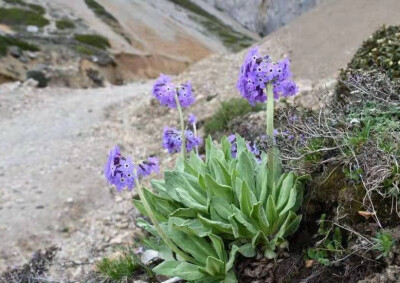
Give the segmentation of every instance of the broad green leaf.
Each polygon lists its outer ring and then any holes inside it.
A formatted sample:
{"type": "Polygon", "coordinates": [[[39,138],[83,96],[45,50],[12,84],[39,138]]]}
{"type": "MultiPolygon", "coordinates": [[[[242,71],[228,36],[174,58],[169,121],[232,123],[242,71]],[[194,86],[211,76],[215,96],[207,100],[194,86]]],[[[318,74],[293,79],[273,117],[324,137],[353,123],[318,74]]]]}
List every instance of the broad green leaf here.
{"type": "Polygon", "coordinates": [[[225,159],[229,161],[232,159],[231,148],[231,144],[226,136],[225,136],[221,139],[222,151],[223,151],[225,155],[225,159]]]}
{"type": "Polygon", "coordinates": [[[236,221],[234,216],[230,216],[232,217],[229,217],[229,221],[232,226],[232,228],[233,234],[236,239],[239,238],[249,238],[252,236],[253,232],[251,232],[243,225],[240,222],[236,221]]]}
{"type": "Polygon", "coordinates": [[[219,184],[213,179],[211,175],[207,174],[205,176],[205,180],[207,188],[209,191],[211,196],[221,197],[222,198],[229,203],[232,203],[234,198],[233,199],[233,195],[232,188],[228,186],[219,184]]]}
{"type": "Polygon", "coordinates": [[[180,248],[187,253],[191,254],[200,264],[205,264],[208,256],[212,256],[217,257],[217,255],[215,251],[208,241],[204,238],[186,234],[186,233],[179,231],[175,230],[170,232],[169,234],[174,243],[180,248]]]}
{"type": "Polygon", "coordinates": [[[231,177],[226,167],[222,163],[222,162],[214,158],[212,158],[210,162],[210,164],[213,170],[216,181],[220,184],[230,186],[232,185],[231,181],[231,177]]]}
{"type": "Polygon", "coordinates": [[[247,146],[245,141],[240,135],[236,134],[237,153],[237,157],[238,156],[243,152],[248,151],[247,146]]]}
{"type": "Polygon", "coordinates": [[[190,218],[196,218],[197,216],[197,211],[195,209],[191,208],[180,208],[174,211],[174,212],[170,214],[170,217],[190,218]]]}
{"type": "Polygon", "coordinates": [[[234,210],[235,219],[241,224],[246,227],[246,229],[253,233],[257,233],[259,230],[253,220],[246,215],[240,210],[234,206],[232,206],[233,212],[234,210]]]}
{"type": "Polygon", "coordinates": [[[247,182],[243,182],[242,185],[240,199],[240,208],[241,210],[246,216],[250,217],[253,206],[257,201],[256,198],[253,193],[249,188],[247,184],[247,182]]]}
{"type": "Polygon", "coordinates": [[[262,204],[261,202],[257,202],[253,207],[251,214],[251,218],[255,220],[260,228],[264,233],[264,234],[269,235],[270,231],[270,227],[262,204]]]}
{"type": "Polygon", "coordinates": [[[201,204],[200,204],[195,200],[184,190],[180,188],[177,188],[176,190],[178,197],[179,201],[185,205],[186,207],[195,209],[201,212],[206,213],[207,213],[207,207],[201,204]]]}
{"type": "Polygon", "coordinates": [[[258,200],[265,204],[266,200],[268,185],[267,180],[268,182],[267,163],[267,159],[264,159],[258,167],[258,169],[256,179],[256,190],[255,194],[258,200]]]}
{"type": "Polygon", "coordinates": [[[199,184],[198,182],[198,178],[184,172],[176,171],[165,171],[164,175],[165,177],[165,182],[167,190],[172,192],[176,191],[170,195],[176,201],[177,192],[176,194],[178,188],[182,189],[188,193],[195,201],[202,205],[206,205],[207,201],[206,194],[199,184]]]}
{"type": "Polygon", "coordinates": [[[293,184],[294,176],[292,172],[289,172],[291,173],[287,174],[282,183],[280,187],[277,187],[278,193],[277,208],[278,211],[282,209],[288,201],[291,190],[293,188],[293,184]]]}
{"type": "Polygon", "coordinates": [[[168,226],[170,231],[177,230],[181,231],[187,234],[188,235],[194,235],[199,237],[203,237],[208,235],[212,232],[211,231],[210,229],[205,227],[198,219],[184,219],[176,217],[170,217],[168,221],[168,226]]]}
{"type": "Polygon", "coordinates": [[[234,264],[236,257],[238,250],[239,252],[239,247],[235,245],[233,245],[230,252],[229,256],[229,260],[226,264],[225,268],[225,272],[226,272],[230,271],[234,264]]]}
{"type": "Polygon", "coordinates": [[[135,199],[133,199],[133,203],[134,205],[138,210],[141,214],[148,217],[147,211],[146,211],[142,202],[142,201],[135,199]]]}
{"type": "Polygon", "coordinates": [[[165,261],[160,264],[154,268],[153,267],[153,272],[155,272],[157,274],[163,275],[169,277],[174,277],[175,275],[174,271],[181,263],[181,262],[173,260],[169,260],[171,261],[165,261]]]}
{"type": "Polygon", "coordinates": [[[217,212],[214,207],[210,205],[209,208],[209,213],[210,217],[207,217],[210,219],[214,221],[225,222],[227,221],[221,217],[217,212]]]}
{"type": "Polygon", "coordinates": [[[189,174],[197,178],[200,173],[194,168],[193,168],[187,160],[185,160],[184,165],[184,172],[189,174]]]}
{"type": "Polygon", "coordinates": [[[247,243],[249,244],[245,244],[241,246],[240,245],[238,252],[242,254],[243,256],[248,257],[254,257],[256,254],[256,250],[252,245],[251,243],[247,243]]]}
{"type": "Polygon", "coordinates": [[[174,170],[179,171],[183,171],[184,169],[184,160],[182,156],[183,155],[179,155],[176,161],[175,165],[174,170]]]}
{"type": "MultiPolygon", "coordinates": [[[[283,215],[294,207],[296,203],[297,197],[297,191],[295,187],[293,187],[290,191],[289,197],[287,202],[283,208],[284,209],[280,211],[279,216],[283,215]]],[[[282,209],[278,207],[278,210],[282,209]]]]}
{"type": "Polygon", "coordinates": [[[224,262],[228,261],[227,260],[227,257],[224,244],[222,239],[218,236],[213,234],[210,234],[209,236],[212,242],[214,248],[217,254],[219,259],[224,262]]]}
{"type": "Polygon", "coordinates": [[[189,160],[188,160],[191,167],[196,170],[199,174],[203,174],[204,173],[205,165],[204,161],[195,153],[192,151],[190,154],[189,160]]]}
{"type": "Polygon", "coordinates": [[[267,201],[266,213],[267,215],[267,220],[269,224],[270,230],[270,232],[273,232],[274,230],[275,225],[278,220],[278,213],[275,206],[275,203],[272,197],[270,195],[267,201]]]}
{"type": "Polygon", "coordinates": [[[180,278],[188,281],[192,281],[200,279],[205,276],[200,272],[199,273],[198,266],[196,265],[185,262],[181,262],[174,270],[174,276],[176,276],[180,278]]]}
{"type": "Polygon", "coordinates": [[[163,216],[167,218],[169,214],[170,214],[176,210],[181,207],[177,204],[177,203],[169,199],[167,199],[155,194],[146,188],[143,188],[143,193],[151,208],[153,212],[153,214],[155,210],[163,216]]]}
{"type": "Polygon", "coordinates": [[[207,258],[206,265],[206,269],[209,274],[213,276],[224,276],[225,274],[225,266],[224,262],[214,257],[210,256],[207,258]]]}
{"type": "Polygon", "coordinates": [[[277,182],[282,174],[282,164],[281,155],[279,150],[277,147],[273,147],[274,166],[274,181],[277,182]]]}
{"type": "MultiPolygon", "coordinates": [[[[285,228],[285,233],[284,231],[283,237],[286,237],[296,232],[300,224],[302,217],[301,215],[298,215],[289,223],[288,224],[285,228]]],[[[292,212],[289,212],[289,214],[292,214],[292,212]]],[[[294,216],[294,213],[293,214],[294,216]]]]}
{"type": "Polygon", "coordinates": [[[198,216],[199,219],[203,225],[204,226],[211,229],[214,234],[222,234],[220,233],[229,234],[233,234],[232,229],[232,225],[217,221],[213,221],[199,215],[198,216]]]}
{"type": "Polygon", "coordinates": [[[233,270],[232,270],[228,272],[227,272],[226,276],[223,282],[224,283],[236,283],[238,282],[235,274],[233,270]]]}
{"type": "Polygon", "coordinates": [[[240,175],[241,179],[247,183],[249,187],[252,191],[255,191],[255,181],[254,170],[255,168],[253,167],[251,162],[246,153],[247,152],[241,152],[240,155],[238,151],[238,160],[237,169],[240,173],[240,175]]]}
{"type": "Polygon", "coordinates": [[[226,220],[228,220],[230,216],[234,215],[233,214],[233,209],[232,211],[231,206],[224,198],[216,197],[212,197],[211,200],[211,204],[214,209],[215,209],[219,216],[226,220]]]}
{"type": "Polygon", "coordinates": [[[153,225],[152,225],[148,222],[142,218],[137,218],[136,223],[137,227],[138,227],[148,232],[154,236],[158,236],[158,232],[157,231],[154,227],[153,225]]]}
{"type": "Polygon", "coordinates": [[[205,146],[206,154],[206,163],[208,163],[210,159],[211,153],[211,147],[213,143],[211,137],[212,136],[208,136],[206,140],[205,146]]]}

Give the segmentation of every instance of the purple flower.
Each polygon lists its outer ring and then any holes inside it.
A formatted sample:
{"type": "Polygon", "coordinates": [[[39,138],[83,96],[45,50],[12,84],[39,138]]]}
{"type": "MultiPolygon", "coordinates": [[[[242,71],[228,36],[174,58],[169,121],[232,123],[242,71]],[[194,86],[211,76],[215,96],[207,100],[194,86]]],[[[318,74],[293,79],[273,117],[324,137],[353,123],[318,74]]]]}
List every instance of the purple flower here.
{"type": "MultiPolygon", "coordinates": [[[[163,138],[163,147],[167,149],[169,153],[179,152],[181,149],[182,144],[181,131],[179,131],[174,128],[165,127],[164,129],[163,138]]],[[[199,137],[195,137],[192,131],[186,129],[185,134],[186,148],[187,152],[189,152],[194,148],[198,146],[202,143],[202,139],[199,137]]]]}
{"type": "Polygon", "coordinates": [[[115,146],[110,152],[109,155],[108,160],[105,166],[105,175],[108,182],[109,183],[116,186],[118,192],[126,187],[130,190],[132,190],[135,184],[134,179],[134,165],[130,157],[125,157],[121,155],[119,147],[115,146]]]}
{"type": "MultiPolygon", "coordinates": [[[[257,161],[261,161],[261,153],[257,146],[254,142],[249,142],[249,140],[246,144],[247,149],[254,154],[257,160],[257,161]]],[[[228,136],[228,140],[231,144],[231,154],[233,158],[236,158],[237,156],[237,150],[236,135],[232,134],[233,135],[228,136]]]]}
{"type": "Polygon", "coordinates": [[[190,113],[188,116],[188,122],[191,126],[192,125],[196,124],[197,120],[197,118],[194,114],[190,113]]]}
{"type": "Polygon", "coordinates": [[[165,127],[164,129],[163,138],[163,147],[167,149],[169,153],[179,152],[180,151],[182,142],[181,135],[180,131],[179,131],[174,128],[165,127]]]}
{"type": "Polygon", "coordinates": [[[190,82],[176,86],[171,82],[171,78],[167,75],[161,74],[154,84],[152,94],[156,97],[160,104],[166,106],[170,108],[175,108],[177,107],[175,99],[176,94],[181,105],[184,108],[189,106],[195,102],[195,100],[190,82]]]}
{"type": "Polygon", "coordinates": [[[229,136],[228,135],[228,140],[231,144],[231,154],[233,158],[236,158],[237,152],[236,136],[233,134],[229,136]]]}
{"type": "Polygon", "coordinates": [[[144,177],[149,175],[152,173],[159,173],[159,161],[157,157],[148,157],[148,159],[137,164],[137,175],[140,177],[144,177]]]}
{"type": "Polygon", "coordinates": [[[273,84],[274,90],[274,98],[278,100],[280,96],[286,97],[295,95],[298,91],[296,84],[290,80],[291,74],[289,58],[286,58],[278,62],[273,62],[268,55],[263,57],[260,56],[257,48],[252,48],[248,53],[240,70],[239,77],[237,83],[237,87],[241,95],[248,100],[251,105],[254,105],[259,102],[264,102],[267,98],[264,90],[268,84],[273,84]]]}
{"type": "Polygon", "coordinates": [[[185,131],[186,143],[186,148],[187,152],[189,152],[194,148],[202,144],[202,138],[200,137],[196,137],[192,131],[191,130],[187,130],[185,131]]]}

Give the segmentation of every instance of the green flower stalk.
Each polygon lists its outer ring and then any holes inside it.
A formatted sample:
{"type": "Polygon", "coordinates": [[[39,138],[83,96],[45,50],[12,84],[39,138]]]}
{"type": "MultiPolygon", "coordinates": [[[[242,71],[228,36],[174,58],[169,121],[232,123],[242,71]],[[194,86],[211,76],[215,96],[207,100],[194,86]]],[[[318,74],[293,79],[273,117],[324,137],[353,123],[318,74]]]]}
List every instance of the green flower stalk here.
{"type": "Polygon", "coordinates": [[[182,144],[181,147],[181,155],[183,160],[187,159],[186,158],[186,143],[185,128],[183,114],[181,105],[177,94],[175,94],[175,100],[179,116],[180,121],[181,133],[182,144]]]}

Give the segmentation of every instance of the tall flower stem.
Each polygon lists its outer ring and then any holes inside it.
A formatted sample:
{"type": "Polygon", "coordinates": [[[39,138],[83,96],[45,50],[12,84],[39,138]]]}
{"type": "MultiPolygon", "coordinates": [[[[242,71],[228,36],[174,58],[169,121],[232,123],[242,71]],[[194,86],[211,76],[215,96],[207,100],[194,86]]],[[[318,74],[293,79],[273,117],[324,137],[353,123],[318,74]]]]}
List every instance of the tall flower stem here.
{"type": "MultiPolygon", "coordinates": [[[[274,101],[273,86],[270,82],[269,84],[268,82],[266,90],[267,94],[267,109],[266,114],[267,136],[270,143],[270,145],[268,151],[268,173],[273,176],[274,168],[274,152],[273,145],[274,117],[274,101]]],[[[270,183],[270,185],[273,185],[273,178],[269,177],[270,183]]]]}
{"type": "MultiPolygon", "coordinates": [[[[197,132],[196,123],[193,123],[193,129],[194,137],[197,138],[197,132]]],[[[199,155],[198,150],[198,146],[195,146],[195,151],[197,155],[199,155]]]]}
{"type": "Polygon", "coordinates": [[[175,94],[175,100],[177,107],[177,108],[179,115],[181,131],[182,146],[181,147],[181,154],[184,161],[186,158],[186,141],[185,132],[184,119],[181,105],[180,104],[179,99],[177,94],[175,94]]]}
{"type": "Polygon", "coordinates": [[[143,190],[138,180],[137,173],[135,179],[136,191],[137,191],[145,209],[149,217],[158,233],[167,246],[174,252],[178,255],[184,259],[189,262],[195,262],[195,260],[191,257],[186,254],[177,247],[169,238],[164,232],[160,226],[156,218],[151,209],[149,204],[146,199],[144,195],[143,190]]]}

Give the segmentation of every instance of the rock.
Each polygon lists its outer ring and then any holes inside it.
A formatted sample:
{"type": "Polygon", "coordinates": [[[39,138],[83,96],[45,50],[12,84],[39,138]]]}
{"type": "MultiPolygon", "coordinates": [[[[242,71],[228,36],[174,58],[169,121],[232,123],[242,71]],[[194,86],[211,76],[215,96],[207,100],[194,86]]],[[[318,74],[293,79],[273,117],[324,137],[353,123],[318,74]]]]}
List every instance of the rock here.
{"type": "Polygon", "coordinates": [[[21,56],[20,58],[19,56],[19,61],[25,64],[29,63],[29,58],[25,56],[21,56]]]}
{"type": "Polygon", "coordinates": [[[37,56],[38,55],[34,52],[28,52],[26,53],[27,55],[30,59],[35,59],[37,56]]]}
{"type": "Polygon", "coordinates": [[[30,25],[26,27],[26,31],[32,33],[37,33],[39,32],[39,28],[38,27],[33,25],[30,25]]]}
{"type": "Polygon", "coordinates": [[[154,250],[147,250],[143,252],[141,256],[141,262],[146,265],[158,258],[159,258],[159,252],[154,250]]]}
{"type": "Polygon", "coordinates": [[[33,88],[38,86],[38,81],[34,80],[36,79],[31,78],[27,79],[24,83],[23,81],[22,87],[24,87],[33,88]]]}
{"type": "Polygon", "coordinates": [[[19,58],[22,54],[22,53],[21,49],[17,46],[10,46],[8,49],[9,54],[14,57],[17,58],[19,58]]]}
{"type": "Polygon", "coordinates": [[[102,76],[101,76],[99,70],[89,69],[85,71],[87,75],[92,81],[96,86],[103,87],[104,85],[104,80],[102,76]]]}
{"type": "Polygon", "coordinates": [[[37,87],[42,88],[46,87],[48,84],[49,80],[46,76],[44,72],[40,70],[28,70],[26,74],[26,78],[29,79],[31,78],[37,81],[38,82],[37,87]]]}

